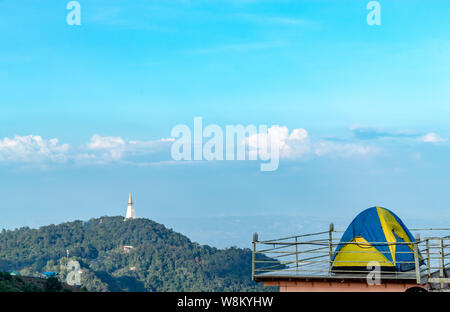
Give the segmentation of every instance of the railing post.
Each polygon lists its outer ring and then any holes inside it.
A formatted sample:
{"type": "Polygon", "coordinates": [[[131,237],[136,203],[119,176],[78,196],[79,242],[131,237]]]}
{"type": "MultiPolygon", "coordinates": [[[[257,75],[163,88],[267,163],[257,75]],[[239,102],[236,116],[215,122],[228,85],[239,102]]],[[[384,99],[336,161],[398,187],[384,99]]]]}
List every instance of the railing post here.
{"type": "MultiPolygon", "coordinates": [[[[439,275],[442,280],[445,276],[444,275],[444,242],[442,238],[439,241],[439,275]]],[[[441,279],[440,288],[443,289],[444,287],[444,283],[441,279]]]]}
{"type": "Polygon", "coordinates": [[[431,262],[430,255],[430,248],[429,239],[426,239],[426,247],[427,253],[426,251],[427,257],[427,274],[428,278],[431,278],[431,267],[430,260],[431,262]]]}
{"type": "Polygon", "coordinates": [[[329,230],[329,274],[331,277],[332,268],[332,264],[333,248],[332,237],[332,233],[334,230],[334,224],[332,223],[330,223],[329,230]]]}
{"type": "Polygon", "coordinates": [[[421,284],[420,262],[419,259],[419,250],[418,246],[420,242],[420,236],[421,235],[417,234],[415,236],[415,241],[413,245],[414,253],[415,266],[416,276],[416,280],[417,284],[421,284]]]}
{"type": "Polygon", "coordinates": [[[296,235],[295,239],[296,245],[295,243],[296,253],[296,270],[298,270],[298,265],[299,267],[298,262],[298,238],[296,235]]]}
{"type": "Polygon", "coordinates": [[[255,274],[255,269],[256,251],[256,244],[258,240],[258,234],[255,232],[253,235],[253,243],[252,260],[252,280],[254,280],[255,274]]]}

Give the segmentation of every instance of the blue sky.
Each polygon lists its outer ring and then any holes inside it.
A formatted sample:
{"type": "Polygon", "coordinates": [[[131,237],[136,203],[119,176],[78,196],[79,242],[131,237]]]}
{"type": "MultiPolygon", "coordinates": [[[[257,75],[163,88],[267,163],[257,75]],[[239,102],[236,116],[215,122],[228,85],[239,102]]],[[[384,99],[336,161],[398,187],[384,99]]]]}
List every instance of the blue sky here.
{"type": "Polygon", "coordinates": [[[446,204],[449,200],[450,79],[449,2],[444,0],[414,1],[381,1],[381,26],[367,26],[367,1],[354,0],[328,1],[249,0],[81,1],[81,26],[67,26],[67,1],[22,1],[2,0],[0,4],[0,205],[3,227],[36,226],[64,221],[125,213],[128,192],[133,191],[137,214],[166,224],[203,243],[247,245],[256,224],[261,224],[260,233],[269,232],[267,216],[298,219],[269,233],[277,235],[303,230],[302,221],[320,217],[324,224],[340,218],[344,227],[359,211],[374,205],[386,206],[412,225],[424,219],[430,226],[450,217],[446,204]],[[288,141],[295,153],[285,153],[276,172],[263,173],[256,162],[172,162],[170,156],[170,132],[176,124],[192,125],[194,116],[202,116],[205,124],[265,124],[307,131],[307,141],[288,141]],[[232,225],[219,219],[246,217],[246,223],[232,225]],[[205,226],[209,221],[217,226],[217,232],[205,226]]]}

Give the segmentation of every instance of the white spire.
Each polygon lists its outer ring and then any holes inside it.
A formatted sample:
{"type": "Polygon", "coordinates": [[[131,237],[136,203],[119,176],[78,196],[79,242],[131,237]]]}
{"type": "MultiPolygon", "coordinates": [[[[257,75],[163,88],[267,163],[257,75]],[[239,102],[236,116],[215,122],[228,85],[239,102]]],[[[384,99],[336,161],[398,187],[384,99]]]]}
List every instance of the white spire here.
{"type": "Polygon", "coordinates": [[[127,209],[125,220],[130,219],[136,219],[135,209],[134,208],[132,198],[131,191],[129,194],[128,208],[127,209]]]}

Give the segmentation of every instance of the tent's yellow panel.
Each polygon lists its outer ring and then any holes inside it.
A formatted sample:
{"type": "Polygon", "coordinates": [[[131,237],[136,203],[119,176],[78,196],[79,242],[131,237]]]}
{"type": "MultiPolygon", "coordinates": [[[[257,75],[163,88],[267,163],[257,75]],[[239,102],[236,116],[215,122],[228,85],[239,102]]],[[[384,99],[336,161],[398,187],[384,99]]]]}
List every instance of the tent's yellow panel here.
{"type": "Polygon", "coordinates": [[[359,244],[347,244],[340,249],[333,263],[333,267],[366,267],[369,262],[378,262],[379,266],[386,267],[393,267],[394,265],[379,251],[369,243],[365,239],[361,237],[356,237],[351,241],[359,244]]]}
{"type": "MultiPolygon", "coordinates": [[[[407,234],[402,227],[395,218],[390,212],[383,208],[377,207],[377,210],[382,228],[386,238],[387,242],[392,243],[398,242],[394,234],[395,233],[399,237],[405,242],[411,242],[407,234]]],[[[394,265],[396,261],[395,255],[396,249],[396,245],[393,244],[389,246],[394,265]]],[[[413,249],[412,245],[408,245],[412,251],[413,249]]]]}

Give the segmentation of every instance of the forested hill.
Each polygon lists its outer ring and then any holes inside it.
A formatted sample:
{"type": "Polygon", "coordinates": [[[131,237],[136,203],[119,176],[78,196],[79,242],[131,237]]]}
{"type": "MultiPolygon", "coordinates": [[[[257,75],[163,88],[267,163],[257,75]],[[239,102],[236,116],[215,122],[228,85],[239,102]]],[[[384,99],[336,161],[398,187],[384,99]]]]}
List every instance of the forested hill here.
{"type": "Polygon", "coordinates": [[[74,292],[83,291],[83,289],[70,286],[64,283],[60,282],[57,278],[53,277],[47,279],[28,277],[16,276],[12,276],[6,272],[0,272],[0,292],[74,292]]]}
{"type": "Polygon", "coordinates": [[[86,222],[78,221],[46,226],[37,229],[23,228],[11,231],[3,230],[0,234],[0,271],[16,271],[25,276],[37,276],[46,271],[58,272],[61,279],[65,279],[69,272],[66,267],[69,260],[78,260],[81,265],[81,283],[89,291],[262,291],[267,289],[251,281],[251,253],[250,249],[230,248],[222,250],[208,246],[202,246],[191,241],[186,237],[148,219],[137,219],[124,221],[123,217],[103,217],[86,222]],[[134,246],[127,253],[122,246],[134,246]],[[67,259],[66,250],[69,250],[70,259],[67,259]]]}

